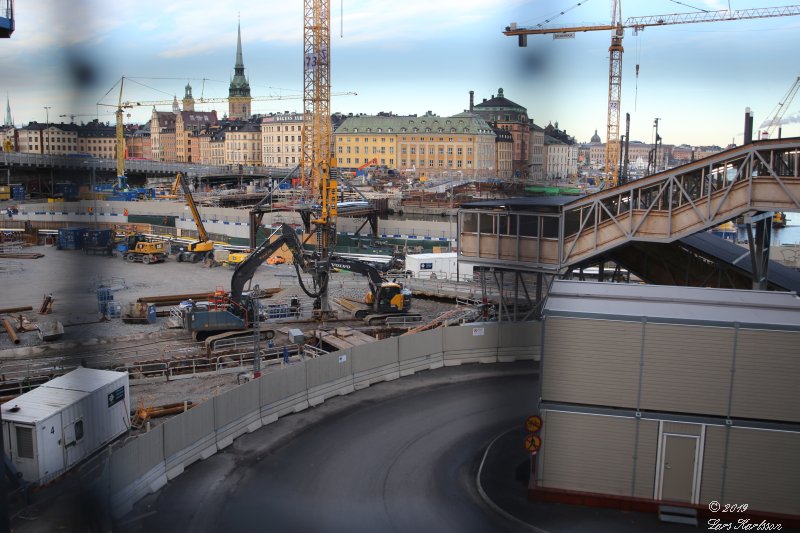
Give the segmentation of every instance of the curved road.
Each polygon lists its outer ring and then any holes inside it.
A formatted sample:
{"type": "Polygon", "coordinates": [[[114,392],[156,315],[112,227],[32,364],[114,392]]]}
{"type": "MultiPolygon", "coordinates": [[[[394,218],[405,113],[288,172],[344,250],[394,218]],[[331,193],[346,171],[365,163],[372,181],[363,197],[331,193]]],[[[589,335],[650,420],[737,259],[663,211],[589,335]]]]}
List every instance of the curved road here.
{"type": "Polygon", "coordinates": [[[191,467],[156,494],[140,502],[126,525],[133,531],[370,531],[457,531],[462,532],[513,531],[515,527],[491,511],[477,495],[474,478],[484,448],[496,434],[522,421],[535,404],[534,389],[537,380],[529,364],[511,364],[444,368],[372,387],[349,396],[330,399],[321,406],[283,419],[236,441],[231,447],[191,467]]]}

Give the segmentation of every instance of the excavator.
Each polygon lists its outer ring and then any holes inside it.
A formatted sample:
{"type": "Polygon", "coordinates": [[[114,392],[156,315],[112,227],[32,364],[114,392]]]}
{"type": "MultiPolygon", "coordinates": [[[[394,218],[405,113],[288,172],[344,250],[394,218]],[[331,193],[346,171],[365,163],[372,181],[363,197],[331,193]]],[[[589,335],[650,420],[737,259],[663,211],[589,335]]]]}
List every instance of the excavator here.
{"type": "Polygon", "coordinates": [[[178,174],[175,181],[180,183],[183,190],[186,202],[190,209],[195,223],[198,230],[198,240],[188,244],[187,250],[180,251],[176,256],[177,262],[189,262],[196,263],[204,260],[204,259],[213,257],[214,243],[209,238],[204,226],[196,204],[186,181],[182,174],[178,174]]]}
{"type": "MultiPolygon", "coordinates": [[[[193,304],[183,312],[183,327],[191,332],[195,340],[205,340],[207,344],[218,339],[252,332],[252,327],[257,313],[256,300],[244,291],[245,285],[254,275],[258,267],[284,245],[291,250],[302,288],[309,296],[318,298],[319,294],[310,291],[303,285],[300,270],[308,271],[314,267],[304,253],[301,241],[294,229],[284,223],[280,229],[280,236],[271,242],[265,241],[243,261],[237,265],[232,276],[230,294],[215,293],[207,305],[193,304]]],[[[274,336],[274,331],[262,329],[261,333],[267,338],[274,336]]]]}
{"type": "MultiPolygon", "coordinates": [[[[420,319],[421,315],[410,312],[412,293],[401,284],[393,281],[387,281],[383,276],[380,270],[371,264],[363,261],[336,256],[332,256],[330,260],[331,269],[344,270],[368,277],[369,291],[366,295],[363,302],[364,306],[351,309],[355,318],[364,320],[366,324],[373,325],[385,322],[387,317],[401,315],[406,317],[420,319]]],[[[350,307],[349,300],[342,302],[346,307],[350,307]]]]}

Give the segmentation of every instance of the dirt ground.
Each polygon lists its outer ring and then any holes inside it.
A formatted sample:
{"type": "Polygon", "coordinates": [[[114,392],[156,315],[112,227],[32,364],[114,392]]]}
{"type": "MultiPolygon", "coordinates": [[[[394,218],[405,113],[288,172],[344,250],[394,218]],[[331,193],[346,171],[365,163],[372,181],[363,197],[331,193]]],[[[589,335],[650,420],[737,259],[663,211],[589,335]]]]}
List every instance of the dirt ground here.
{"type": "MultiPolygon", "coordinates": [[[[0,308],[32,306],[32,311],[13,314],[14,318],[22,315],[33,324],[57,320],[65,326],[64,336],[58,342],[86,345],[86,352],[122,353],[143,342],[130,339],[143,337],[151,344],[163,336],[175,337],[175,330],[169,333],[168,319],[163,317],[154,324],[128,324],[117,318],[103,320],[98,312],[97,287],[111,287],[114,301],[124,305],[145,296],[203,293],[210,293],[217,289],[229,290],[233,268],[222,266],[210,268],[202,264],[178,263],[172,256],[164,263],[155,264],[127,263],[118,255],[113,257],[86,255],[80,251],[59,250],[50,246],[35,246],[24,250],[44,254],[43,258],[22,261],[22,272],[0,275],[3,290],[0,308]],[[38,312],[45,295],[52,295],[54,302],[51,313],[42,316],[38,312]]],[[[223,375],[133,386],[131,392],[135,400],[141,399],[146,405],[159,405],[187,400],[200,401],[235,386],[238,378],[237,374],[223,375]]],[[[269,265],[263,264],[251,281],[262,289],[281,288],[281,292],[273,296],[273,300],[302,295],[293,265],[269,265]]],[[[366,278],[348,273],[333,274],[329,288],[331,301],[342,297],[359,300],[368,289],[366,278]]],[[[15,348],[43,345],[36,331],[19,333],[20,345],[13,345],[4,330],[0,329],[0,361],[15,348]]],[[[415,298],[412,310],[421,314],[426,322],[451,308],[451,304],[415,298]]],[[[304,324],[301,329],[313,329],[319,326],[304,324]]]]}

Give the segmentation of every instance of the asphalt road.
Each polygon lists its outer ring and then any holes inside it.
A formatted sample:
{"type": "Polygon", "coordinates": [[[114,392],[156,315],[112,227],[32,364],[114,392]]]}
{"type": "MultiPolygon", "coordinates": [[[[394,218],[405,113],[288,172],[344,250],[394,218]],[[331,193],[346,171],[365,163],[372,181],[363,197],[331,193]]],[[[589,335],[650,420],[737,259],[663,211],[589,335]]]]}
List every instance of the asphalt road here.
{"type": "Polygon", "coordinates": [[[485,447],[494,436],[517,423],[521,424],[533,406],[536,377],[529,363],[504,365],[471,365],[430,371],[328,401],[320,407],[285,418],[236,441],[231,447],[193,466],[158,492],[139,503],[120,529],[128,531],[226,531],[366,531],[428,531],[491,532],[519,530],[484,505],[475,488],[475,473],[485,447]]]}

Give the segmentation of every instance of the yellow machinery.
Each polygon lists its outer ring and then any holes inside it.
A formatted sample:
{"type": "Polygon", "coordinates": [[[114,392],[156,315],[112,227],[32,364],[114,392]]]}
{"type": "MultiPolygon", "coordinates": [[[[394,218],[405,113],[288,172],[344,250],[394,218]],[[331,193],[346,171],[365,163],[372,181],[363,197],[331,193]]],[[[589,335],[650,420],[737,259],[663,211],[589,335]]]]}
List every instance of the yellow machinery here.
{"type": "Polygon", "coordinates": [[[618,186],[618,165],[620,153],[619,138],[619,125],[621,104],[622,42],[625,28],[631,28],[635,32],[642,31],[647,27],[694,23],[740,20],[800,15],[800,6],[771,7],[736,10],[705,11],[637,17],[630,17],[623,23],[621,13],[621,0],[612,0],[612,23],[608,25],[545,27],[541,25],[531,28],[519,27],[514,23],[507,27],[503,33],[508,36],[518,36],[519,47],[527,46],[527,35],[536,34],[558,34],[562,37],[574,37],[575,33],[588,31],[611,30],[612,34],[609,50],[609,75],[607,131],[606,142],[604,188],[618,186]]]}
{"type": "Polygon", "coordinates": [[[166,260],[167,254],[167,248],[165,242],[156,242],[138,241],[123,254],[123,259],[129,262],[140,262],[147,264],[162,262],[166,260]]]}
{"type": "Polygon", "coordinates": [[[176,179],[180,184],[183,190],[186,202],[192,214],[196,226],[198,230],[198,240],[188,244],[187,250],[179,252],[176,256],[177,262],[189,262],[196,263],[213,256],[214,243],[209,238],[204,226],[196,204],[186,181],[182,174],[178,174],[176,179]]]}

